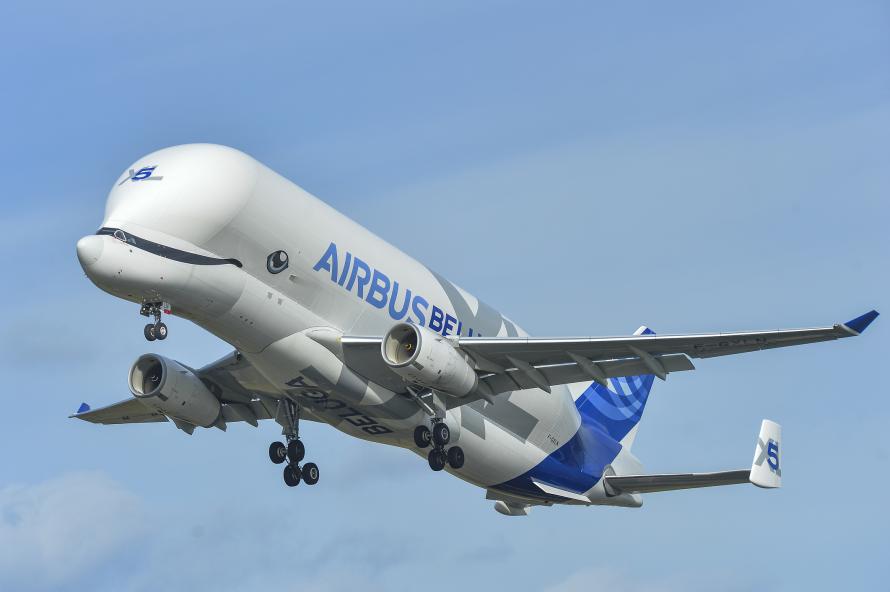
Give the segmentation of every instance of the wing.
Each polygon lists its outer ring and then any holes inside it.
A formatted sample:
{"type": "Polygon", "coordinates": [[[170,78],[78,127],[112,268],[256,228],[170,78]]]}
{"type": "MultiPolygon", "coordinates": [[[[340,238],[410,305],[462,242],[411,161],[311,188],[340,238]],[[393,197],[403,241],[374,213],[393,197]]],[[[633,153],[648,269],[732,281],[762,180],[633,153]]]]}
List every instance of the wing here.
{"type": "MultiPolygon", "coordinates": [[[[467,357],[479,374],[480,390],[489,395],[518,389],[539,388],[549,391],[549,386],[591,380],[605,384],[608,378],[649,374],[665,379],[668,373],[695,369],[689,358],[707,358],[826,341],[859,335],[879,315],[875,310],[845,323],[817,328],[725,333],[678,335],[658,335],[646,333],[631,336],[574,338],[456,337],[456,345],[467,357]]],[[[342,337],[342,344],[346,361],[352,368],[366,377],[399,392],[405,391],[405,383],[385,365],[380,354],[380,337],[342,337]]],[[[464,402],[477,398],[470,395],[464,402]]]]}
{"type": "Polygon", "coordinates": [[[85,403],[81,405],[80,410],[69,417],[85,420],[92,423],[103,424],[146,423],[153,422],[167,422],[166,416],[161,413],[147,407],[134,397],[126,400],[93,410],[85,403]]]}
{"type": "MultiPolygon", "coordinates": [[[[236,351],[193,372],[221,402],[221,420],[216,425],[223,430],[228,422],[244,421],[256,427],[259,420],[276,418],[279,396],[273,387],[236,351]]],[[[93,410],[85,403],[70,417],[101,424],[164,422],[168,420],[165,415],[146,406],[136,398],[131,398],[93,410]]],[[[195,427],[175,419],[176,426],[187,431],[195,427]]],[[[304,417],[310,421],[314,418],[304,417]]]]}

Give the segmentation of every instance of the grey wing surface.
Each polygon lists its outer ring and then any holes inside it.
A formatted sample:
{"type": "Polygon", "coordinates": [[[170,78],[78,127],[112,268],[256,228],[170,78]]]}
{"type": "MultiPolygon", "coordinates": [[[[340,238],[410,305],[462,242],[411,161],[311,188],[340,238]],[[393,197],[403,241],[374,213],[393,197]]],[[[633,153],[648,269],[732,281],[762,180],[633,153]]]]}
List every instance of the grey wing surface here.
{"type": "MultiPolygon", "coordinates": [[[[243,421],[257,427],[259,420],[275,418],[278,405],[278,396],[273,387],[238,352],[233,352],[220,359],[194,371],[208,389],[221,402],[221,428],[227,423],[243,421]]],[[[139,399],[131,398],[94,410],[85,405],[70,417],[101,424],[112,424],[162,422],[169,420],[165,415],[144,405],[139,399]]],[[[177,421],[178,426],[183,422],[177,421]]],[[[310,417],[304,418],[313,421],[310,417]]]]}
{"type": "MultiPolygon", "coordinates": [[[[859,335],[879,315],[874,310],[850,321],[817,328],[678,335],[645,334],[617,337],[558,338],[480,337],[455,337],[455,346],[464,353],[479,375],[480,390],[485,396],[519,389],[538,388],[549,390],[549,386],[591,380],[605,384],[608,378],[653,374],[664,380],[669,373],[695,369],[690,358],[706,358],[827,341],[859,335]]],[[[380,354],[381,337],[356,337],[344,336],[341,341],[347,364],[365,377],[399,392],[405,392],[405,382],[387,367],[380,354]]],[[[463,403],[480,398],[467,396],[463,403]]]]}

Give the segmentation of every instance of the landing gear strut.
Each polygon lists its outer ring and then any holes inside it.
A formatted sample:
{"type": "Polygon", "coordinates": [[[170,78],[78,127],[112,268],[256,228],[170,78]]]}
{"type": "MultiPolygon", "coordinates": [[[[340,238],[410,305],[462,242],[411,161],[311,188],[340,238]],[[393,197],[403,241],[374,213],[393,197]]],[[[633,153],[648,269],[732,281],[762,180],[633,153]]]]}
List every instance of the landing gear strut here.
{"type": "Polygon", "coordinates": [[[431,418],[431,428],[424,425],[418,426],[414,432],[414,442],[417,447],[423,449],[433,444],[428,456],[428,462],[431,469],[435,471],[441,471],[447,465],[454,469],[459,469],[463,466],[465,458],[463,451],[459,446],[446,447],[450,440],[450,430],[441,418],[431,418]]]}
{"type": "Polygon", "coordinates": [[[284,426],[282,432],[286,439],[286,444],[279,441],[273,442],[269,448],[269,456],[271,461],[276,464],[287,462],[284,468],[283,477],[286,485],[290,487],[296,486],[302,481],[309,485],[315,485],[319,480],[319,469],[315,463],[310,462],[300,465],[305,456],[305,446],[299,438],[300,407],[288,399],[280,399],[276,420],[284,426]]]}
{"type": "Polygon", "coordinates": [[[160,302],[144,302],[141,307],[140,314],[147,317],[154,316],[154,323],[147,324],[144,328],[144,336],[148,341],[161,340],[167,339],[168,331],[167,326],[161,320],[161,316],[164,309],[164,304],[160,302]]]}

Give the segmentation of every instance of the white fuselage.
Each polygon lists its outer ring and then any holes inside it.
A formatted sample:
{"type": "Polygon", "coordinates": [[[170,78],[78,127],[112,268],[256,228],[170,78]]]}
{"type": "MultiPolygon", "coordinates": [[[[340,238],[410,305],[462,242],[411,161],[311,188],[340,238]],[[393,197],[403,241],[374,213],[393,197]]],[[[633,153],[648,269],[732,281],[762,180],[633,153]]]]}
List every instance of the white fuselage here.
{"type": "MultiPolygon", "coordinates": [[[[169,303],[173,314],[191,320],[239,350],[267,382],[263,389],[274,396],[293,395],[308,414],[354,436],[417,450],[411,431],[427,419],[415,400],[363,379],[344,362],[336,341],[340,335],[381,336],[397,321],[410,321],[444,335],[524,335],[517,325],[377,236],[250,157],[233,149],[212,145],[186,145],[161,150],[139,160],[111,191],[102,225],[109,233],[84,238],[78,248],[87,275],[103,290],[134,302],[161,301],[169,303]],[[116,230],[161,247],[145,250],[109,234],[116,230]],[[170,253],[163,248],[202,257],[194,260],[170,253]],[[137,172],[152,167],[148,175],[137,172]]],[[[534,389],[501,394],[496,405],[478,402],[449,409],[446,419],[454,438],[466,452],[466,464],[453,474],[485,488],[505,482],[537,465],[577,432],[580,420],[572,399],[587,385],[553,388],[550,394],[534,389]]],[[[603,501],[597,486],[588,493],[595,504],[603,501]]]]}

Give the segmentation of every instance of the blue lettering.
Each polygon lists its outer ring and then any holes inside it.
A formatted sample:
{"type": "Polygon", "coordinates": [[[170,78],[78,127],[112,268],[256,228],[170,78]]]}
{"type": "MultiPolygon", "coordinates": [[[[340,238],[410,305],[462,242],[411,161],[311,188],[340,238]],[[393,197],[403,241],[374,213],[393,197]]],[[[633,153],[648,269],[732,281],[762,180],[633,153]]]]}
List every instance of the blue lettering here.
{"type": "Polygon", "coordinates": [[[767,461],[770,467],[774,472],[778,471],[779,467],[779,460],[778,455],[779,451],[778,447],[778,443],[773,440],[769,440],[767,450],[768,456],[767,461]]]}
{"type": "Polygon", "coordinates": [[[335,243],[331,242],[328,248],[313,268],[314,271],[325,270],[330,272],[332,281],[336,281],[338,264],[337,255],[337,247],[335,243]]]}
{"type": "Polygon", "coordinates": [[[423,326],[426,324],[426,319],[424,314],[421,310],[421,306],[425,310],[430,304],[422,296],[416,295],[412,303],[412,310],[415,317],[415,321],[418,325],[423,326]]]}
{"type": "Polygon", "coordinates": [[[389,278],[380,271],[375,269],[372,276],[371,285],[367,296],[366,301],[377,308],[381,309],[385,307],[387,303],[388,294],[391,283],[389,278]]]}
{"type": "Polygon", "coordinates": [[[346,279],[348,270],[349,270],[352,258],[352,253],[347,250],[343,269],[340,275],[339,280],[337,280],[338,285],[343,286],[344,282],[346,279]]]}
{"type": "Polygon", "coordinates": [[[441,309],[436,306],[432,307],[430,322],[429,320],[429,328],[434,331],[438,333],[442,331],[442,322],[444,318],[444,313],[441,309]]]}
{"type": "Polygon", "coordinates": [[[444,325],[442,333],[443,335],[448,336],[451,331],[454,327],[454,323],[457,322],[457,319],[449,314],[446,314],[444,325]]]}
{"type": "Polygon", "coordinates": [[[354,262],[351,274],[348,282],[346,286],[347,291],[351,291],[358,278],[358,283],[356,292],[359,298],[364,298],[364,287],[370,281],[371,273],[370,267],[358,257],[354,257],[354,262]],[[357,272],[361,269],[364,273],[359,278],[357,272]]]}
{"type": "Polygon", "coordinates": [[[393,281],[393,291],[389,301],[389,315],[395,320],[401,320],[406,315],[412,295],[412,291],[408,288],[405,293],[404,304],[400,310],[395,310],[395,305],[397,300],[399,289],[399,285],[398,281],[393,281]]]}

